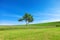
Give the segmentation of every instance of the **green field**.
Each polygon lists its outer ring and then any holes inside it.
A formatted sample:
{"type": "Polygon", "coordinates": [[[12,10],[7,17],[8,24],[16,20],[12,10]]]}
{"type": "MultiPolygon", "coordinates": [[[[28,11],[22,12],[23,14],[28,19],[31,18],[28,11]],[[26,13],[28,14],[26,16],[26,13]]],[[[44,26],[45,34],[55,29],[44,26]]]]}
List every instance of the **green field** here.
{"type": "Polygon", "coordinates": [[[49,23],[39,24],[32,24],[27,26],[27,27],[22,25],[20,26],[15,25],[17,26],[0,26],[0,40],[60,40],[60,27],[56,27],[56,25],[60,24],[59,22],[51,22],[53,23],[49,23]]]}

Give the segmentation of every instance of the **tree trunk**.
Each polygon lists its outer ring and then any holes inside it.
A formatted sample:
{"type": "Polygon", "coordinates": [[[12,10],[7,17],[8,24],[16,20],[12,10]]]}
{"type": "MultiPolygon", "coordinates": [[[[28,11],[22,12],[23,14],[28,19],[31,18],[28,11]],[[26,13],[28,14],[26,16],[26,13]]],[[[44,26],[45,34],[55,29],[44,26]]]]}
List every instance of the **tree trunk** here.
{"type": "Polygon", "coordinates": [[[26,20],[26,28],[28,26],[28,22],[26,20]]]}

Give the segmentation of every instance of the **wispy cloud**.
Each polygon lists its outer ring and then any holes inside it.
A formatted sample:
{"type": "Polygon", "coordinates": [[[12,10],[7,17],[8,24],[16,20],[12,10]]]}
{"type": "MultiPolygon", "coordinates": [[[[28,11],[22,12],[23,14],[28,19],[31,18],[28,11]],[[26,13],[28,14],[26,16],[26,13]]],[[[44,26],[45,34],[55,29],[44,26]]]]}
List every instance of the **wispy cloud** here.
{"type": "Polygon", "coordinates": [[[10,14],[4,14],[0,16],[12,17],[15,17],[20,18],[21,16],[20,15],[10,14]]]}
{"type": "Polygon", "coordinates": [[[16,14],[3,11],[0,12],[1,13],[0,16],[5,17],[13,17],[20,18],[22,16],[17,14],[16,14]]]}
{"type": "Polygon", "coordinates": [[[59,7],[56,7],[52,8],[50,10],[50,8],[44,11],[43,13],[39,12],[38,12],[34,14],[34,19],[35,17],[37,21],[38,19],[38,22],[51,22],[56,21],[60,21],[60,7],[58,8],[59,7]],[[45,20],[40,20],[43,18],[45,20]],[[37,17],[38,18],[36,18],[36,17],[37,17]]]}
{"type": "Polygon", "coordinates": [[[0,20],[0,25],[21,25],[26,23],[24,22],[20,22],[16,21],[6,20],[2,20],[1,22],[0,20]]]}

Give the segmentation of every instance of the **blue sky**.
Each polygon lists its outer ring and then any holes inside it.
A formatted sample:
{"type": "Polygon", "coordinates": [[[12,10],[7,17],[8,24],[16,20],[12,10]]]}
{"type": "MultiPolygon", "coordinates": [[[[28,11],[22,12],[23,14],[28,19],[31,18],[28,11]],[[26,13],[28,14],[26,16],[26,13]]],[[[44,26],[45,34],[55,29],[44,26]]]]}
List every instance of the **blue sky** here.
{"type": "Polygon", "coordinates": [[[18,22],[18,19],[22,17],[26,12],[31,14],[32,16],[33,14],[34,20],[32,23],[40,23],[47,22],[60,21],[60,0],[0,0],[0,25],[12,25],[21,24],[25,24],[25,22],[18,22]]]}

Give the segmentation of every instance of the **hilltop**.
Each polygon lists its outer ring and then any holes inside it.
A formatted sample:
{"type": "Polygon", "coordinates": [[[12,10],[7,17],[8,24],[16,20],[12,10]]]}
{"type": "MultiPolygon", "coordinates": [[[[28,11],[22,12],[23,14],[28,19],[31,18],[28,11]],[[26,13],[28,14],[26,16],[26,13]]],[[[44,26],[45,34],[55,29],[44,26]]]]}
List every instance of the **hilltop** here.
{"type": "MultiPolygon", "coordinates": [[[[4,26],[0,26],[0,30],[4,30],[9,29],[7,30],[12,29],[36,29],[47,28],[55,28],[56,26],[56,25],[60,25],[60,22],[49,22],[47,23],[43,23],[33,24],[29,24],[26,28],[26,25],[14,25],[4,26]]],[[[59,27],[60,26],[58,26],[58,27],[59,27]]]]}

